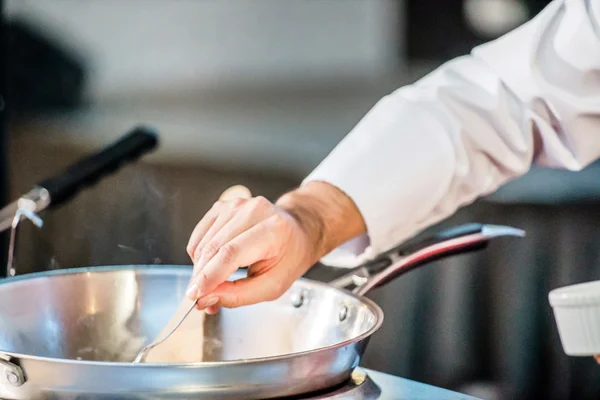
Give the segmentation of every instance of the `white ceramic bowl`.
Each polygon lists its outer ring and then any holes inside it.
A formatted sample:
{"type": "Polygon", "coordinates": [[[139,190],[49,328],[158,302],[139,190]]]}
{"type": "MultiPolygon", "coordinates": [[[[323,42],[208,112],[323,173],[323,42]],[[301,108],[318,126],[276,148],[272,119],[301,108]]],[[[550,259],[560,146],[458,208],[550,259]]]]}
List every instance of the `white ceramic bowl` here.
{"type": "Polygon", "coordinates": [[[549,293],[549,301],[552,306],[561,342],[565,353],[570,356],[591,356],[600,353],[600,281],[592,281],[558,288],[553,290],[549,293]]]}

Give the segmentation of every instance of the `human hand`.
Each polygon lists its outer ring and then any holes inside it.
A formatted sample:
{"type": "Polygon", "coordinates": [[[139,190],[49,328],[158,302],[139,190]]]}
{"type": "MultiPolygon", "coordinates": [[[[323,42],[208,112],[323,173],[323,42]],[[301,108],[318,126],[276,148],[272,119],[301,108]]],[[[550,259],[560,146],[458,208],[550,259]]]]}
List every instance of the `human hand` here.
{"type": "Polygon", "coordinates": [[[231,308],[277,299],[322,256],[340,244],[364,231],[365,227],[359,212],[349,198],[332,186],[321,182],[313,182],[285,195],[275,204],[260,196],[251,198],[249,192],[241,196],[235,195],[217,201],[197,225],[190,237],[187,251],[194,263],[194,271],[186,296],[194,301],[198,297],[198,309],[205,309],[208,314],[215,313],[220,306],[231,308]],[[248,277],[232,282],[227,280],[238,268],[248,266],[248,277]]]}

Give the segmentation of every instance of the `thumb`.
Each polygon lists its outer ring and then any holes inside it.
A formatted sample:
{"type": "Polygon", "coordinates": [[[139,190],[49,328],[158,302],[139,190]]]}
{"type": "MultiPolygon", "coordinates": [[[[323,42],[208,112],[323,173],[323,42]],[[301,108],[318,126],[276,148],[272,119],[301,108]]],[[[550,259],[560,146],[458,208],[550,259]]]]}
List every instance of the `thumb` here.
{"type": "Polygon", "coordinates": [[[236,198],[248,199],[252,198],[252,194],[248,188],[242,185],[235,185],[230,187],[223,192],[220,196],[219,200],[223,201],[227,201],[232,200],[236,198]]]}
{"type": "Polygon", "coordinates": [[[273,268],[260,275],[253,276],[233,281],[227,281],[220,284],[211,294],[219,297],[219,306],[227,308],[234,308],[258,303],[266,301],[272,301],[277,299],[283,295],[290,285],[285,278],[276,270],[281,268],[273,268]]]}

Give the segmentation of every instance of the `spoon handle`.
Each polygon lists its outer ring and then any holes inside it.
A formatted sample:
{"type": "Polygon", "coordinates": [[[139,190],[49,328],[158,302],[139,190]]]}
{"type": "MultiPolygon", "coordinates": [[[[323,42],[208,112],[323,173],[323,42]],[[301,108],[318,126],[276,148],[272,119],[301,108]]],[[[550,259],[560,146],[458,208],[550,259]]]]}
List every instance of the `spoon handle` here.
{"type": "Polygon", "coordinates": [[[167,340],[179,327],[196,306],[199,299],[196,299],[191,305],[184,315],[183,315],[171,330],[160,339],[148,345],[141,350],[138,354],[134,361],[136,363],[144,362],[150,350],[167,340]]]}

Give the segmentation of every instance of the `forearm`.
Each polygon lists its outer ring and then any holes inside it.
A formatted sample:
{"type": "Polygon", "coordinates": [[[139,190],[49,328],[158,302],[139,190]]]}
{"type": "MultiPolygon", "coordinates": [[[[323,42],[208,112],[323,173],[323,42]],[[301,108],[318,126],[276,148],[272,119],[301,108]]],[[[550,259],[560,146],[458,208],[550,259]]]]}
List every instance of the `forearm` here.
{"type": "MultiPolygon", "coordinates": [[[[536,41],[538,31],[545,30],[563,2],[555,2],[535,19],[499,40],[475,49],[472,54],[452,60],[414,84],[401,88],[378,102],[351,132],[305,180],[305,184],[315,181],[327,182],[339,188],[351,198],[363,217],[368,235],[344,246],[322,261],[327,264],[351,267],[411,237],[430,226],[452,215],[457,209],[493,192],[503,184],[527,172],[533,162],[543,165],[578,170],[600,156],[598,106],[580,94],[580,86],[598,63],[590,54],[597,39],[589,29],[572,32],[559,24],[560,29],[548,31],[541,44],[536,41]],[[588,43],[587,50],[569,58],[570,43],[588,43]],[[537,59],[541,47],[561,50],[546,60],[537,59]],[[579,71],[564,66],[569,63],[578,64],[579,71]]],[[[566,14],[572,19],[587,20],[581,1],[567,2],[566,14]]],[[[590,83],[586,89],[591,94],[593,88],[590,83]]]]}
{"type": "Polygon", "coordinates": [[[325,182],[314,181],[300,187],[284,195],[277,201],[277,205],[284,209],[298,221],[311,239],[315,252],[311,258],[314,263],[328,253],[345,242],[366,232],[366,226],[363,218],[355,202],[338,188],[325,182]]]}

